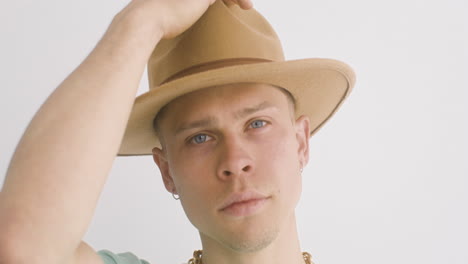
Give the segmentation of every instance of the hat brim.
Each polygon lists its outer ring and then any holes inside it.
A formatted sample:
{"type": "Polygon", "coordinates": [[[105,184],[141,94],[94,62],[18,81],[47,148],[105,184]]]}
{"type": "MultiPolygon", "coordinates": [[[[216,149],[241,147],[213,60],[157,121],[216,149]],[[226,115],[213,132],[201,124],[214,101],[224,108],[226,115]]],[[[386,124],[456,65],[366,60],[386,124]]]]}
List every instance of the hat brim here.
{"type": "Polygon", "coordinates": [[[254,83],[265,83],[281,87],[288,90],[296,100],[297,116],[306,115],[310,118],[311,136],[317,132],[337,110],[351,91],[355,82],[355,75],[352,69],[344,63],[336,60],[314,58],[309,59],[275,62],[268,62],[224,67],[193,74],[169,82],[154,88],[136,98],[119,151],[117,156],[129,156],[152,155],[152,149],[160,144],[153,127],[153,121],[156,115],[163,106],[180,96],[200,89],[228,84],[245,82],[254,83]]]}

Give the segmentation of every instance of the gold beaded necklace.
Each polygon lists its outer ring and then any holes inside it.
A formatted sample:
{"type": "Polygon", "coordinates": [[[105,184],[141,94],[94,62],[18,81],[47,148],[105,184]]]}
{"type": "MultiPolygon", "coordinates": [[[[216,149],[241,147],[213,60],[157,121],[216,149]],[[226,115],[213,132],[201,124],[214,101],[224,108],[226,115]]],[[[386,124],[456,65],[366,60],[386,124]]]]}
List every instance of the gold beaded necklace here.
{"type": "MultiPolygon", "coordinates": [[[[188,264],[203,264],[202,259],[202,250],[195,250],[193,254],[193,258],[191,258],[188,262],[188,264]]],[[[303,258],[306,264],[314,264],[312,261],[312,256],[307,252],[302,252],[303,258]]]]}

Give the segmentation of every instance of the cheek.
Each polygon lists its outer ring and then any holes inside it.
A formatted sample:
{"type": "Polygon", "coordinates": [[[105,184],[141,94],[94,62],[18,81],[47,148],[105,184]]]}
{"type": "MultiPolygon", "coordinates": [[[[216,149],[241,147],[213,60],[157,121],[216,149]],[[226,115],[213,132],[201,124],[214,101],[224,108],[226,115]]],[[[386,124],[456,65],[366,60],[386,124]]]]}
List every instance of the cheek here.
{"type": "Polygon", "coordinates": [[[212,181],[208,180],[213,173],[211,169],[212,167],[210,164],[211,160],[205,155],[189,155],[186,153],[179,153],[176,157],[172,156],[170,164],[174,182],[177,191],[181,198],[181,202],[184,210],[190,220],[196,222],[199,217],[199,214],[204,214],[206,210],[203,208],[209,208],[207,202],[213,201],[210,191],[215,187],[212,185],[212,181]]]}
{"type": "Polygon", "coordinates": [[[270,167],[277,171],[286,172],[292,172],[297,169],[299,163],[298,152],[297,153],[298,145],[295,135],[290,129],[286,128],[278,129],[262,139],[261,149],[257,155],[260,159],[270,167]]]}
{"type": "Polygon", "coordinates": [[[176,187],[179,187],[180,191],[187,186],[195,186],[202,183],[206,177],[206,175],[210,175],[210,169],[209,171],[211,161],[206,153],[192,153],[194,152],[189,150],[187,151],[182,151],[174,152],[170,154],[169,163],[176,187]]]}
{"type": "Polygon", "coordinates": [[[189,221],[197,228],[206,220],[205,217],[210,213],[210,209],[213,205],[209,204],[214,200],[209,191],[212,187],[209,182],[202,177],[207,173],[206,169],[190,167],[187,165],[183,166],[181,163],[179,168],[184,168],[175,171],[174,183],[180,196],[180,201],[183,209],[189,221]],[[194,169],[191,171],[188,169],[190,168],[194,169]]]}
{"type": "Polygon", "coordinates": [[[286,207],[290,207],[296,204],[300,196],[302,187],[302,177],[300,173],[298,150],[298,144],[295,135],[290,131],[285,129],[276,133],[264,142],[262,151],[263,155],[258,155],[260,159],[257,165],[258,170],[266,170],[263,177],[267,177],[263,181],[274,185],[275,193],[280,196],[286,207]]]}

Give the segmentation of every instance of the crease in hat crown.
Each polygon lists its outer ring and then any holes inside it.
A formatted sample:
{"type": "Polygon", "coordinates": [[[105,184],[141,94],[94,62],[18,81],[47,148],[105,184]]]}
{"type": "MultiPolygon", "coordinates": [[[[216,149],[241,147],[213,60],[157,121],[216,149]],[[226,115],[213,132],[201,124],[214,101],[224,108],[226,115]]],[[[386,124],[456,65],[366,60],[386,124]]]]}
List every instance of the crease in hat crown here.
{"type": "Polygon", "coordinates": [[[200,89],[234,83],[266,83],[287,89],[296,98],[297,115],[306,115],[310,118],[311,136],[318,131],[334,114],[352,90],[355,82],[355,73],[346,63],[331,59],[310,58],[290,61],[285,61],[281,44],[276,32],[266,19],[254,9],[243,10],[236,5],[226,6],[223,1],[217,0],[191,28],[175,38],[161,40],[155,48],[148,61],[148,69],[149,91],[138,96],[135,100],[117,156],[129,156],[152,155],[152,147],[161,147],[160,142],[153,128],[153,120],[161,108],[178,97],[200,89]]]}
{"type": "Polygon", "coordinates": [[[153,51],[148,63],[148,76],[150,90],[170,80],[179,73],[212,63],[223,62],[227,64],[246,64],[250,62],[271,61],[284,61],[284,56],[280,40],[274,30],[265,18],[258,13],[255,9],[243,10],[236,5],[227,6],[221,1],[216,1],[194,25],[182,34],[172,39],[162,40],[153,51]]]}

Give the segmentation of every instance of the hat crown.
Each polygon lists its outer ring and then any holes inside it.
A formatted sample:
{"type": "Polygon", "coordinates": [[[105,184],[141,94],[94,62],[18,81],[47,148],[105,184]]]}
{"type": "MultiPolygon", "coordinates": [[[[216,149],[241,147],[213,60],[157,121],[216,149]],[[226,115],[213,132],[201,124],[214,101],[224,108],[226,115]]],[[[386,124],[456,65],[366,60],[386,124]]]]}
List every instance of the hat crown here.
{"type": "Polygon", "coordinates": [[[284,61],[284,56],[280,41],[275,31],[265,18],[254,9],[243,10],[236,5],[226,6],[223,1],[216,1],[193,26],[177,37],[160,41],[148,61],[148,70],[149,86],[151,90],[166,82],[195,72],[224,66],[266,61],[284,61]]]}

